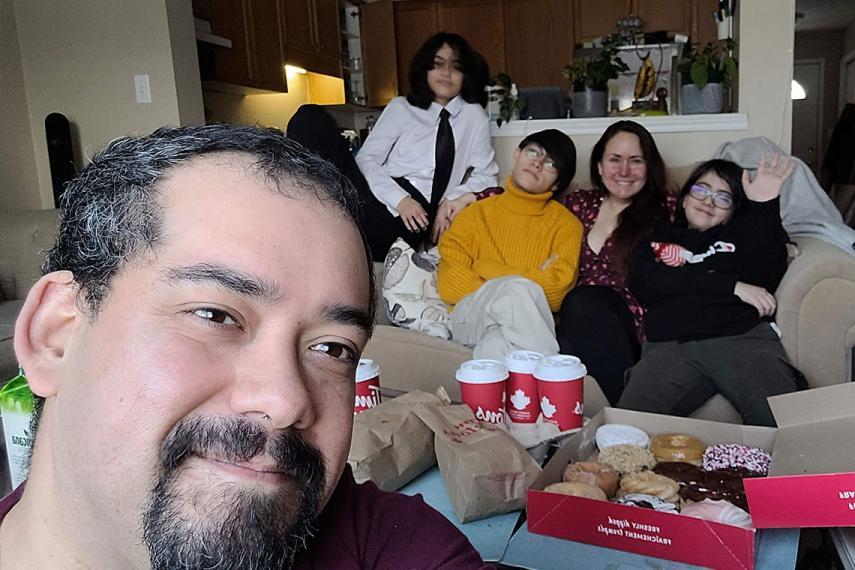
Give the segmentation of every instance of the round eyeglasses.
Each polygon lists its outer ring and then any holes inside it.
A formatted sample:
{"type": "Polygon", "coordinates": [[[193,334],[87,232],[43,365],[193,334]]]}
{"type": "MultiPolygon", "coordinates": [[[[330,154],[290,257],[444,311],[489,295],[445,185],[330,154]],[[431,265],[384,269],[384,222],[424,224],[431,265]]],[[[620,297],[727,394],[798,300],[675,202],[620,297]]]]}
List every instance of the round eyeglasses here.
{"type": "Polygon", "coordinates": [[[524,151],[528,159],[534,161],[541,160],[544,170],[551,172],[557,172],[557,165],[553,159],[549,158],[545,151],[540,148],[532,146],[527,146],[524,151]]]}
{"type": "Polygon", "coordinates": [[[708,187],[698,184],[690,186],[689,195],[696,200],[703,201],[710,197],[712,198],[714,207],[722,209],[730,209],[733,205],[734,201],[732,195],[723,191],[715,191],[708,187]]]}

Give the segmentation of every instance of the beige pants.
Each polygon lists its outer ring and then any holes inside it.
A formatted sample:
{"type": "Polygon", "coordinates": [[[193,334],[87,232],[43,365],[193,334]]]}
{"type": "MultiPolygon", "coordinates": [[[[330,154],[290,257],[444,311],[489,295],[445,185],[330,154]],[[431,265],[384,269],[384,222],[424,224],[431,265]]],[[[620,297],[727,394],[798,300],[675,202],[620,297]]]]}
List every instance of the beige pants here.
{"type": "Polygon", "coordinates": [[[475,292],[462,299],[455,307],[451,315],[451,328],[454,341],[473,348],[474,358],[489,358],[503,361],[506,354],[515,350],[532,350],[547,355],[558,354],[559,346],[556,340],[554,320],[542,288],[532,281],[518,276],[508,276],[487,281],[475,292]]]}

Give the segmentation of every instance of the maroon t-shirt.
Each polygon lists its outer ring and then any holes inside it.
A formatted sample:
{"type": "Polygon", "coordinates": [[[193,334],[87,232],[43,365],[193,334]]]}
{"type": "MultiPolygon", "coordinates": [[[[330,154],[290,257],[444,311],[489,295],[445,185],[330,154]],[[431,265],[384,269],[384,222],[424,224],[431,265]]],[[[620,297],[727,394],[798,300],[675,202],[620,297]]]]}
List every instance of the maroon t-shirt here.
{"type": "MultiPolygon", "coordinates": [[[[421,497],[381,491],[372,483],[356,484],[348,465],[329,503],[320,518],[318,535],[311,541],[309,549],[298,556],[293,568],[300,570],[343,570],[369,568],[380,570],[438,569],[449,570],[489,569],[462,533],[442,515],[424,502],[421,497]]],[[[24,484],[0,501],[0,522],[22,496],[24,484]]]]}

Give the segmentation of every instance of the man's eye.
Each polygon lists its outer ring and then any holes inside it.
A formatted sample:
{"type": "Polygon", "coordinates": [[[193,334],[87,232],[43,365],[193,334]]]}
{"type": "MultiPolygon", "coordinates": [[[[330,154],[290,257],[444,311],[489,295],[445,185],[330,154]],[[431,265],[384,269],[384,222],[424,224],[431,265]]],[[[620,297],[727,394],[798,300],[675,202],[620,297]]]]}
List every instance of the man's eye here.
{"type": "Polygon", "coordinates": [[[350,348],[340,343],[328,342],[321,342],[309,347],[313,350],[324,353],[335,359],[351,362],[356,362],[357,358],[356,353],[350,348]]]}
{"type": "Polygon", "coordinates": [[[193,314],[200,318],[215,324],[229,326],[239,326],[238,322],[228,313],[220,309],[208,308],[201,308],[193,311],[193,314]]]}

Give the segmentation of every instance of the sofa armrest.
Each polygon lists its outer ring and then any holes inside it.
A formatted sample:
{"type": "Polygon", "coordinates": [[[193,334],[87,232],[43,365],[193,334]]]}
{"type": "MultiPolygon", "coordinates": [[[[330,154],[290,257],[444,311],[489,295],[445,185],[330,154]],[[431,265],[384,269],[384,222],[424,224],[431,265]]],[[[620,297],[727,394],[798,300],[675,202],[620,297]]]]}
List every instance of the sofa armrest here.
{"type": "Polygon", "coordinates": [[[0,210],[0,299],[12,300],[25,298],[31,286],[40,278],[44,252],[54,244],[58,226],[58,210],[0,210]]]}
{"type": "Polygon", "coordinates": [[[777,305],[777,322],[781,329],[783,346],[792,363],[804,373],[811,388],[853,380],[852,353],[855,343],[855,257],[833,245],[811,238],[796,240],[800,253],[791,263],[776,293],[777,305]]]}

